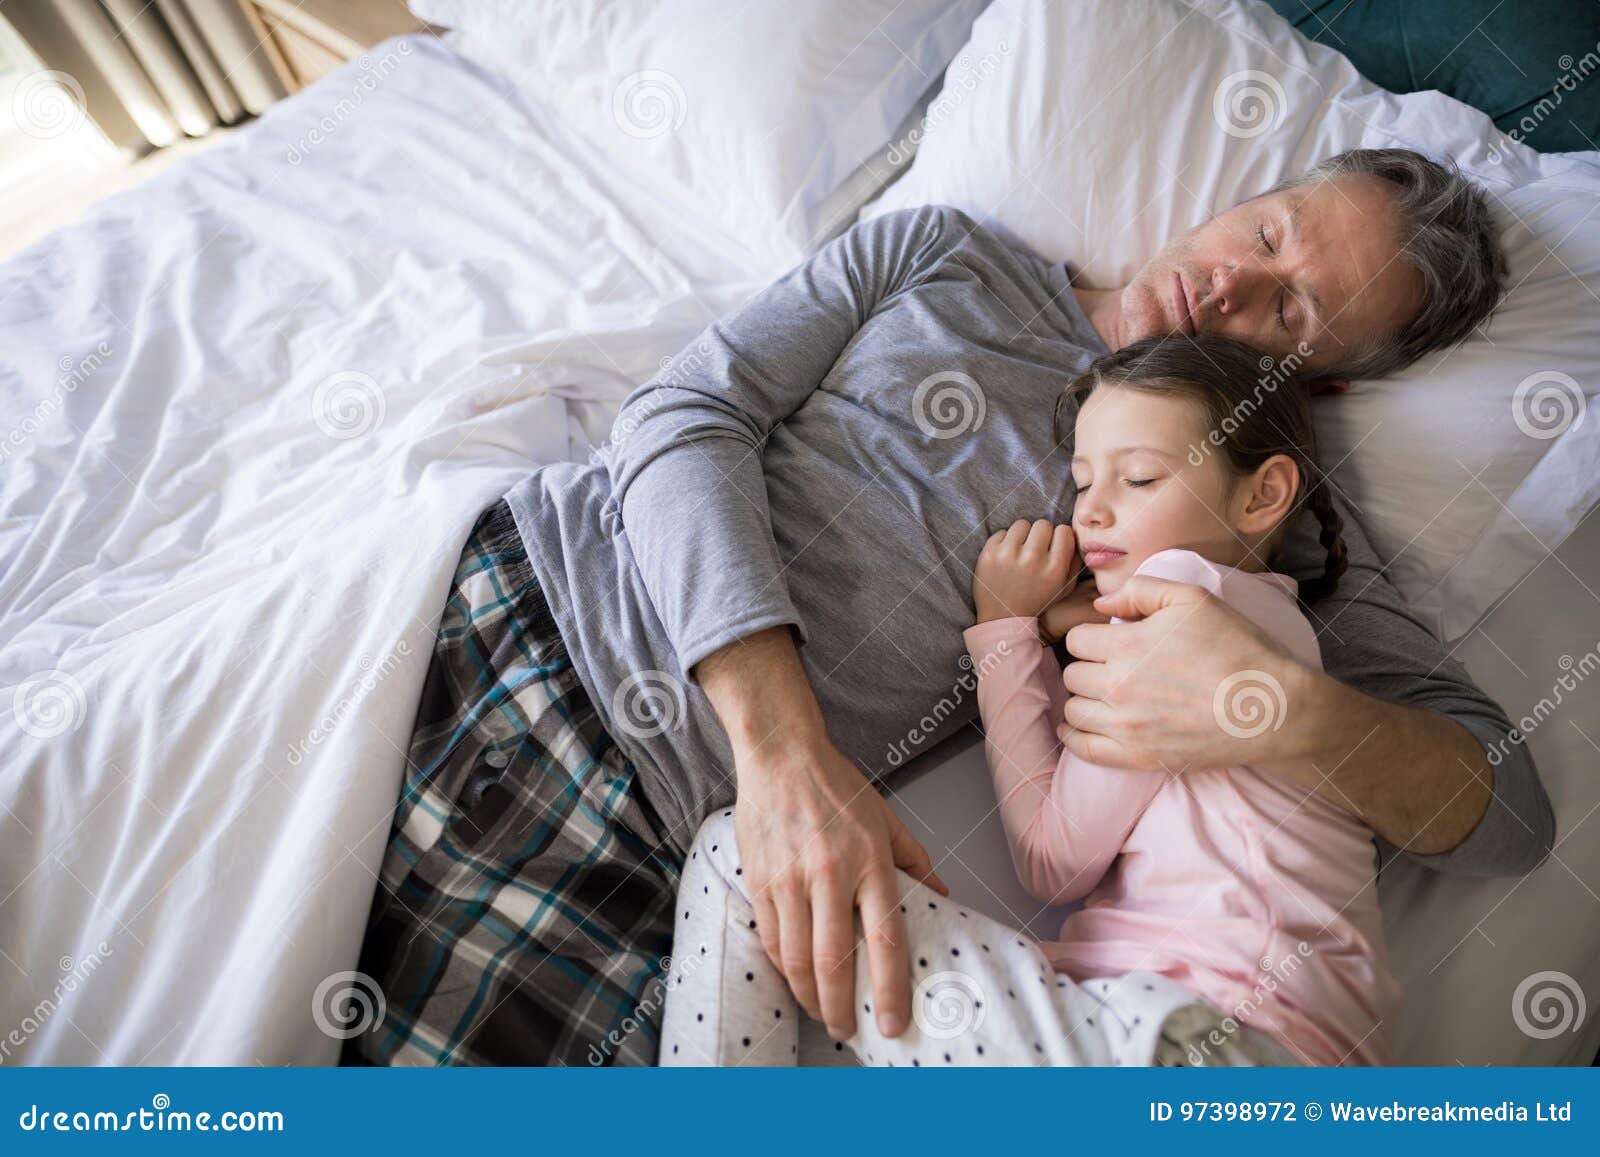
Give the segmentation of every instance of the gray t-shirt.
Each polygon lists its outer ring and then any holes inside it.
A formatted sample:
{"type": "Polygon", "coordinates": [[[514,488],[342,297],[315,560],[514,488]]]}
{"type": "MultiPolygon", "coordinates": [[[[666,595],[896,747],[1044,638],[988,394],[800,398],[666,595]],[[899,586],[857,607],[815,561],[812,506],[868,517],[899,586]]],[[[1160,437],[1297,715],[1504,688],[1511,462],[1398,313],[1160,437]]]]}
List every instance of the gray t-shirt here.
{"type": "MultiPolygon", "coordinates": [[[[1060,389],[1106,349],[1071,292],[1066,269],[1019,251],[953,208],[925,207],[885,215],[854,227],[705,333],[624,401],[609,442],[584,463],[544,466],[507,496],[564,640],[605,725],[635,766],[675,848],[685,852],[703,816],[735,798],[732,752],[707,696],[685,673],[708,654],[762,629],[791,623],[833,741],[871,777],[882,778],[977,717],[961,630],[972,624],[971,572],[986,536],[1020,518],[1069,521],[1074,497],[1068,453],[1052,434],[1060,389]]],[[[1314,608],[1313,621],[1338,619],[1320,638],[1326,670],[1367,692],[1447,713],[1488,745],[1506,738],[1510,724],[1406,607],[1347,517],[1350,570],[1337,595],[1314,608]]],[[[1453,873],[1504,873],[1531,868],[1553,837],[1552,813],[1524,745],[1511,744],[1495,772],[1495,801],[1475,832],[1452,852],[1417,859],[1453,873]]],[[[1320,572],[1324,558],[1309,514],[1286,548],[1284,570],[1302,580],[1320,572]]]]}

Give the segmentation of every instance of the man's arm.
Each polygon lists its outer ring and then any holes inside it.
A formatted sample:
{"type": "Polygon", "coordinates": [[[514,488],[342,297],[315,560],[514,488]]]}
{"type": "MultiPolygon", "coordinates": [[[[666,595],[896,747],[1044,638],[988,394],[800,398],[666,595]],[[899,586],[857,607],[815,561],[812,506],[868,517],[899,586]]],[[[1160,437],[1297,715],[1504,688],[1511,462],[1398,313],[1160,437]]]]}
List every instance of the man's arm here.
{"type": "MultiPolygon", "coordinates": [[[[1335,594],[1310,607],[1328,677],[1307,701],[1319,716],[1323,750],[1316,763],[1332,772],[1333,784],[1363,805],[1363,814],[1383,839],[1421,864],[1442,872],[1474,876],[1522,874],[1538,866],[1555,840],[1555,817],[1526,743],[1514,742],[1512,727],[1499,705],[1478,687],[1395,590],[1361,528],[1341,504],[1349,567],[1335,594]]],[[[1320,570],[1324,553],[1315,542],[1315,521],[1306,517],[1286,544],[1285,561],[1298,578],[1320,570]]]]}
{"type": "Polygon", "coordinates": [[[855,911],[859,909],[873,980],[872,1009],[881,1033],[895,1037],[909,1024],[911,1011],[910,971],[896,876],[897,866],[944,894],[949,891],[933,872],[929,856],[857,767],[832,745],[787,626],[758,633],[703,660],[694,671],[729,736],[735,755],[738,792],[736,831],[760,935],[769,958],[783,972],[801,1005],[840,1041],[855,1032],[855,911]]]}
{"type": "Polygon", "coordinates": [[[684,671],[690,671],[707,655],[758,631],[789,623],[805,642],[806,625],[791,599],[773,535],[761,455],[765,440],[816,391],[866,319],[891,296],[913,282],[962,236],[952,222],[953,211],[925,208],[884,215],[853,228],[769,286],[745,306],[711,325],[656,376],[626,397],[601,456],[611,476],[615,509],[650,598],[684,671]]]}
{"type": "Polygon", "coordinates": [[[762,452],[766,438],[818,388],[865,321],[893,295],[913,284],[964,238],[971,225],[953,211],[925,208],[884,215],[851,229],[763,291],[745,307],[711,326],[656,377],[626,398],[602,457],[612,477],[615,508],[648,594],[684,672],[700,682],[731,741],[738,787],[737,831],[765,947],[803,1005],[841,1038],[854,1032],[854,969],[835,967],[854,945],[854,905],[863,909],[881,1030],[892,1037],[908,1023],[911,995],[893,875],[895,864],[939,887],[925,853],[855,767],[830,742],[795,648],[805,637],[805,623],[788,591],[768,509],[762,452]],[[813,941],[828,955],[814,968],[813,941]]]}

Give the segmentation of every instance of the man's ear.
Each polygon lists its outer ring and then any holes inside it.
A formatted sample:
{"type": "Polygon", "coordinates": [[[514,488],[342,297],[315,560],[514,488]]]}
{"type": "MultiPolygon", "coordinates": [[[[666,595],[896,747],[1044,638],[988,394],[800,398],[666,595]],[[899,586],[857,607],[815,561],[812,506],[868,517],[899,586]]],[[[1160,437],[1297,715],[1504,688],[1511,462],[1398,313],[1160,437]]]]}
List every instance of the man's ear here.
{"type": "Polygon", "coordinates": [[[1330,394],[1342,394],[1349,389],[1350,383],[1347,379],[1336,377],[1323,376],[1310,380],[1307,387],[1310,396],[1315,397],[1330,394]]]}

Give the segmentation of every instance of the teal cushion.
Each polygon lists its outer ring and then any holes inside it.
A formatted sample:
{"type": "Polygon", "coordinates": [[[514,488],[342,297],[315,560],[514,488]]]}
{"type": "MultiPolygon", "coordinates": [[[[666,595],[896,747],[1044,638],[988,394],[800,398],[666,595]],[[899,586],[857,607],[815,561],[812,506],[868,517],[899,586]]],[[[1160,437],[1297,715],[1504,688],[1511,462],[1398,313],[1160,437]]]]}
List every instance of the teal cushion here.
{"type": "Polygon", "coordinates": [[[1544,153],[1600,149],[1600,2],[1589,0],[1267,0],[1304,35],[1344,54],[1367,79],[1397,94],[1434,89],[1487,113],[1501,130],[1544,153]]]}

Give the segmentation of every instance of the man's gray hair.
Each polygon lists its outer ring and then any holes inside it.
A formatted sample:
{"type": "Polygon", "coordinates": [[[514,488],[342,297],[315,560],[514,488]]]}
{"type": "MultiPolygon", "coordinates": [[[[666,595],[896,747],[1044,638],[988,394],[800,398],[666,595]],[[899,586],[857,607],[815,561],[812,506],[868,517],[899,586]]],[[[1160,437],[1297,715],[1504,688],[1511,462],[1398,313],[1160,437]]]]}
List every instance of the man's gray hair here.
{"type": "Polygon", "coordinates": [[[1401,257],[1421,273],[1424,297],[1416,316],[1398,328],[1348,352],[1328,372],[1329,377],[1374,378],[1403,369],[1426,354],[1456,344],[1491,315],[1502,297],[1508,269],[1485,193],[1458,171],[1406,149],[1357,149],[1330,156],[1307,171],[1278,185],[1273,192],[1294,188],[1345,175],[1366,175],[1383,179],[1396,188],[1401,257]]]}

